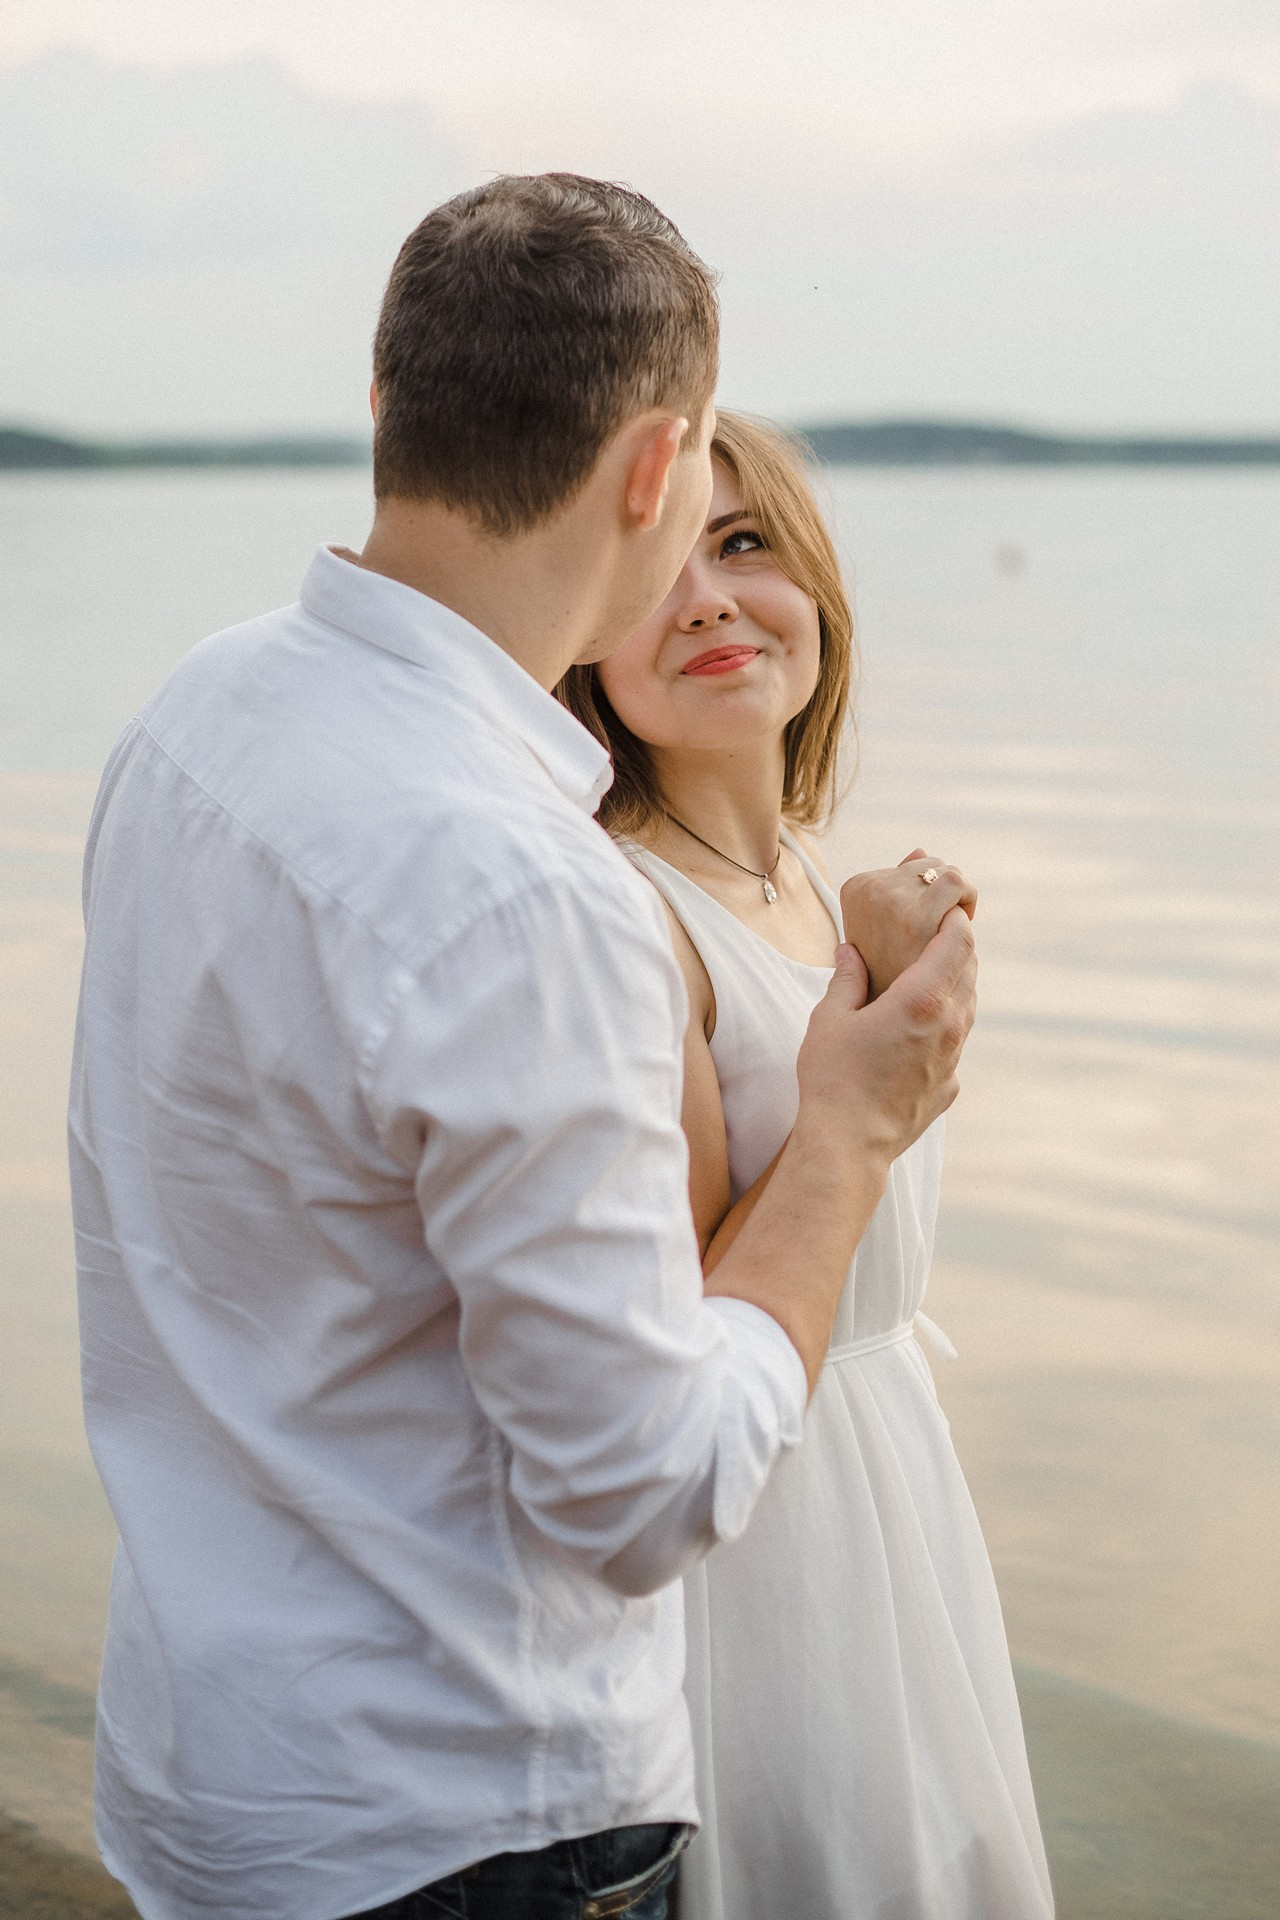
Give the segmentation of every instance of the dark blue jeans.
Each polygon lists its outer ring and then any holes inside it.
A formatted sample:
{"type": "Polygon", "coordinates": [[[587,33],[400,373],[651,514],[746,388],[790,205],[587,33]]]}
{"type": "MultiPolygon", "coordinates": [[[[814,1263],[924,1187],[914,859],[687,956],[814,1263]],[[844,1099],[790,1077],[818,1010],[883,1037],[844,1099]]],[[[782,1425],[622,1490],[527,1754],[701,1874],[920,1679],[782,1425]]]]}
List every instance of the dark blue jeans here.
{"type": "Polygon", "coordinates": [[[625,1827],[560,1842],[534,1852],[511,1852],[493,1856],[351,1920],[620,1920],[667,1920],[680,1855],[690,1834],[685,1826],[661,1824],[625,1827]]]}

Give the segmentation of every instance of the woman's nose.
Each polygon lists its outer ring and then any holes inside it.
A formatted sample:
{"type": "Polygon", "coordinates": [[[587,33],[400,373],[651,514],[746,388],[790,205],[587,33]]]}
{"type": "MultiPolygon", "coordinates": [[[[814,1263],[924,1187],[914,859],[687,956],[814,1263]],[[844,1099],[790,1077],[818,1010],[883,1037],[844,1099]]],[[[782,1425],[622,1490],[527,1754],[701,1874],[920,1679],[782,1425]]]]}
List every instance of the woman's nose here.
{"type": "Polygon", "coordinates": [[[736,601],[705,576],[701,578],[686,578],[678,614],[678,622],[682,631],[697,632],[713,626],[730,623],[738,616],[736,601]]]}

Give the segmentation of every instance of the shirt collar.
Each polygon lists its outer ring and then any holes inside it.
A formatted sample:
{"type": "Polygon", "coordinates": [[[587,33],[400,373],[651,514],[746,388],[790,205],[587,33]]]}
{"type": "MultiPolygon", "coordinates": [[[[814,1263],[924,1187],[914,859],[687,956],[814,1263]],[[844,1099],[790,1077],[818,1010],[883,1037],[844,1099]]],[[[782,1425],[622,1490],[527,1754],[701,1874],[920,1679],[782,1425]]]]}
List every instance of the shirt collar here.
{"type": "Polygon", "coordinates": [[[506,726],[520,738],[561,792],[585,811],[593,814],[613,778],[608,753],[573,716],[492,640],[455,612],[405,584],[344,559],[330,547],[319,548],[304,578],[300,596],[302,607],[315,618],[451,681],[488,718],[506,726]]]}

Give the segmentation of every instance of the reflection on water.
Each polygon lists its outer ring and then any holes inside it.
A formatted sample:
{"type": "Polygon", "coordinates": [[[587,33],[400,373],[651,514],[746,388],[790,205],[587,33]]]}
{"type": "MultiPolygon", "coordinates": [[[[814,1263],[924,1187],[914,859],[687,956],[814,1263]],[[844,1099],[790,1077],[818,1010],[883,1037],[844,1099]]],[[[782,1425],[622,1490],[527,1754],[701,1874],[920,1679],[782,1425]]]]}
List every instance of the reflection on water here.
{"type": "MultiPolygon", "coordinates": [[[[1280,1744],[1280,1541],[1275,1498],[1280,1457],[1280,1132],[1274,1088],[1280,1053],[1280,802],[1277,779],[1280,693],[1280,485],[1274,475],[867,474],[831,476],[829,488],[855,572],[866,659],[861,773],[832,836],[836,865],[880,864],[919,843],[960,860],[982,885],[983,1010],[954,1117],[932,1309],[962,1351],[939,1381],[996,1563],[1015,1653],[1034,1667],[1193,1723],[1280,1744]]],[[[78,847],[98,768],[116,728],[188,643],[214,627],[292,597],[314,541],[358,537],[367,516],[362,475],[25,478],[0,484],[0,763],[0,1342],[9,1364],[0,1407],[0,1805],[86,1846],[84,1701],[94,1670],[111,1533],[79,1432],[61,1116],[79,949],[78,847]]],[[[1195,1750],[1233,1806],[1249,1801],[1231,1769],[1264,1750],[1226,1743],[1195,1750]]],[[[1074,1726],[1064,1681],[1031,1681],[1034,1727],[1074,1726]]],[[[1070,1768],[1048,1742],[1041,1787],[1073,1806],[1070,1768]]],[[[1125,1816],[1156,1847],[1155,1792],[1125,1816]]]]}
{"type": "MultiPolygon", "coordinates": [[[[934,764],[913,786],[930,815],[924,834],[931,847],[956,847],[981,882],[982,1013],[952,1127],[933,1306],[963,1354],[939,1382],[993,1550],[1014,1647],[1027,1658],[1169,1711],[1279,1740],[1280,1529],[1275,1524],[1280,1447],[1276,1070],[1280,1037],[1275,981],[1280,950],[1280,911],[1266,901],[1186,888],[1139,845],[1109,863],[1082,857],[1082,821],[1025,810],[1019,785],[1005,820],[968,810],[962,786],[934,764]]],[[[902,842],[910,796],[866,793],[854,813],[884,856],[902,842]]]]}
{"type": "Polygon", "coordinates": [[[1266,877],[1280,867],[1280,487],[1274,478],[1219,487],[1191,477],[1063,476],[843,481],[839,497],[857,575],[869,658],[863,775],[841,822],[839,846],[857,864],[900,856],[917,840],[956,856],[981,882],[982,1013],[952,1124],[934,1305],[963,1357],[939,1382],[993,1550],[1014,1648],[1025,1659],[1176,1714],[1280,1742],[1280,1526],[1276,1525],[1280,1450],[1280,1130],[1274,1090],[1280,1055],[1280,894],[1266,877]],[[1001,541],[1017,540],[1025,567],[991,565],[1001,541]]]}

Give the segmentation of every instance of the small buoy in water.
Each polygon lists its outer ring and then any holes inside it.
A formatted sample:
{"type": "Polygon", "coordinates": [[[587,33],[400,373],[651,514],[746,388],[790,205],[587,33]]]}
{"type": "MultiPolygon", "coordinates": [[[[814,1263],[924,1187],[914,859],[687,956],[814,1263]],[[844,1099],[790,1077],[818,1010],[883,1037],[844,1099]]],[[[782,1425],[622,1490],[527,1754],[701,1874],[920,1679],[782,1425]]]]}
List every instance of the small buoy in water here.
{"type": "Polygon", "coordinates": [[[1025,548],[1014,542],[1002,542],[996,548],[994,557],[996,569],[1006,576],[1020,575],[1026,568],[1028,557],[1025,548]]]}

